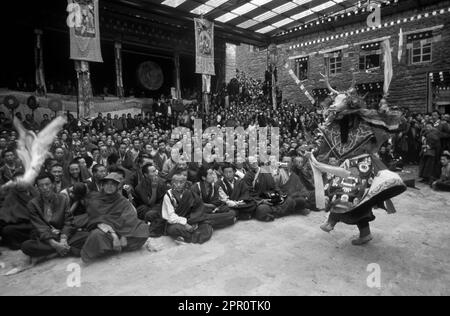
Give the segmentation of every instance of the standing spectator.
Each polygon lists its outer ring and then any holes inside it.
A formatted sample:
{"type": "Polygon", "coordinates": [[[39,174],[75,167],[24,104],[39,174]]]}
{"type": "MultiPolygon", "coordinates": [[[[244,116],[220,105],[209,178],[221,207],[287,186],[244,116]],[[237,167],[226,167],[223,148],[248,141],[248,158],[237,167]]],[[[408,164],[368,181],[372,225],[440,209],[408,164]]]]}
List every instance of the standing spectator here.
{"type": "Polygon", "coordinates": [[[422,150],[420,154],[419,177],[422,177],[422,182],[429,183],[434,179],[439,178],[439,155],[441,148],[441,144],[439,135],[439,131],[433,127],[433,123],[430,121],[426,123],[424,132],[422,138],[422,150]]]}

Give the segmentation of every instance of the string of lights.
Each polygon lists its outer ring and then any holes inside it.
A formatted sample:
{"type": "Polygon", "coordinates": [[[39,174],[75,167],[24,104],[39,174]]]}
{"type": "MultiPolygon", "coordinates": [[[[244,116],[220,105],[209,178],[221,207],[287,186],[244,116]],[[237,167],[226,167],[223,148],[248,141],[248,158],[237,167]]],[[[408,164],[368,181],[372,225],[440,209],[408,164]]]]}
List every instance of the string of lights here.
{"type": "MultiPolygon", "coordinates": [[[[354,16],[362,14],[366,14],[371,11],[366,8],[362,4],[360,0],[357,5],[343,12],[340,12],[331,16],[325,17],[312,21],[302,24],[304,25],[294,27],[286,31],[281,32],[276,35],[281,36],[285,35],[305,29],[311,28],[315,26],[329,22],[337,21],[340,19],[344,19],[349,17],[353,15],[354,16]]],[[[390,0],[383,2],[373,2],[372,5],[377,5],[380,9],[391,5],[391,1],[390,0]]],[[[394,0],[392,1],[395,5],[400,1],[394,0]]]]}
{"type": "Polygon", "coordinates": [[[367,32],[374,31],[383,28],[391,27],[397,25],[408,23],[425,18],[435,17],[440,14],[441,15],[450,13],[450,7],[445,9],[435,10],[429,12],[413,15],[408,18],[399,19],[388,22],[382,23],[376,27],[365,27],[351,31],[342,32],[342,33],[319,38],[315,40],[306,41],[304,42],[289,46],[289,49],[293,49],[312,45],[325,42],[336,39],[343,38],[360,34],[367,32]]]}

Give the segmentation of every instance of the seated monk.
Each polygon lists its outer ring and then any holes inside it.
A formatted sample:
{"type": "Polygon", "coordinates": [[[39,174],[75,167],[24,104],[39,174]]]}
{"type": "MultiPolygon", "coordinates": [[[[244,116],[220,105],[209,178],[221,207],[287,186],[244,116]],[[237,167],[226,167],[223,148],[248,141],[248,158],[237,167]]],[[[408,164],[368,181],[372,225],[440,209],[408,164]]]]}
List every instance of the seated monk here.
{"type": "Polygon", "coordinates": [[[237,221],[236,212],[232,210],[224,203],[220,201],[218,188],[214,185],[214,175],[215,171],[213,169],[202,166],[199,170],[199,176],[202,180],[194,184],[191,189],[194,193],[200,196],[205,206],[207,220],[210,222],[214,229],[218,229],[233,225],[237,221]]]}
{"type": "Polygon", "coordinates": [[[22,251],[32,259],[32,263],[35,263],[41,259],[46,257],[74,255],[78,257],[86,236],[81,233],[74,233],[73,221],[73,217],[70,211],[70,205],[67,195],[54,193],[54,179],[53,175],[46,173],[42,173],[36,178],[36,183],[39,193],[38,197],[31,200],[28,204],[31,222],[34,228],[31,240],[25,241],[22,245],[22,251]]]}
{"type": "Polygon", "coordinates": [[[111,173],[102,180],[101,191],[91,193],[87,206],[87,211],[89,218],[88,228],[90,231],[89,235],[81,251],[81,257],[84,262],[88,263],[93,260],[117,252],[138,250],[144,245],[149,236],[149,229],[145,222],[139,220],[133,206],[120,192],[122,177],[115,173],[111,173]]]}
{"type": "Polygon", "coordinates": [[[91,181],[87,181],[87,187],[90,193],[91,192],[99,192],[101,184],[100,183],[103,178],[107,175],[107,170],[105,166],[101,164],[97,164],[92,167],[92,176],[91,181]]]}
{"type": "MultiPolygon", "coordinates": [[[[30,219],[29,212],[27,206],[30,200],[38,194],[32,186],[26,187],[20,185],[16,185],[8,188],[1,188],[0,194],[4,195],[5,199],[0,208],[0,235],[2,238],[2,244],[12,250],[20,250],[23,242],[24,242],[30,239],[33,228],[30,219]]],[[[15,177],[22,174],[20,173],[16,173],[15,177]]]]}
{"type": "Polygon", "coordinates": [[[204,205],[200,197],[187,188],[187,176],[183,173],[175,173],[172,177],[172,188],[165,195],[162,208],[162,217],[167,221],[166,228],[166,234],[174,238],[177,242],[198,243],[203,243],[207,241],[211,238],[213,228],[206,220],[204,205]]]}
{"type": "Polygon", "coordinates": [[[161,212],[163,200],[167,190],[167,185],[165,180],[159,177],[159,172],[153,164],[147,164],[143,166],[142,171],[143,176],[135,189],[134,195],[135,197],[134,201],[137,206],[137,210],[138,218],[145,221],[150,224],[150,237],[159,237],[163,235],[165,230],[165,221],[162,217],[161,212]]]}
{"type": "Polygon", "coordinates": [[[441,160],[442,168],[441,175],[440,179],[434,182],[433,182],[432,186],[434,190],[450,192],[450,153],[449,151],[445,151],[441,156],[441,160]]]}
{"type": "Polygon", "coordinates": [[[246,183],[250,188],[250,196],[256,200],[257,206],[254,217],[258,220],[267,222],[275,220],[275,218],[281,217],[295,213],[305,213],[305,203],[304,199],[296,197],[282,196],[279,189],[276,184],[270,168],[264,167],[260,167],[258,160],[254,157],[249,157],[249,170],[244,179],[246,183]],[[271,198],[272,195],[277,196],[276,201],[271,198]]]}
{"type": "Polygon", "coordinates": [[[316,209],[314,199],[315,201],[314,191],[310,191],[306,189],[302,182],[300,178],[293,170],[293,162],[292,157],[288,156],[282,157],[282,164],[277,175],[274,176],[275,184],[282,194],[286,195],[290,197],[304,200],[305,208],[312,209],[316,209]]]}
{"type": "Polygon", "coordinates": [[[220,200],[229,208],[235,212],[239,220],[248,220],[253,217],[256,207],[256,203],[250,197],[248,187],[244,181],[245,180],[237,180],[235,167],[231,164],[227,163],[222,168],[224,176],[222,181],[219,180],[216,186],[218,190],[220,200]]]}
{"type": "Polygon", "coordinates": [[[142,171],[143,177],[135,189],[135,203],[137,206],[137,210],[139,219],[151,222],[157,219],[161,218],[161,213],[163,198],[167,191],[167,187],[165,181],[158,176],[158,170],[152,164],[143,165],[142,171]]]}
{"type": "Polygon", "coordinates": [[[73,225],[76,231],[86,231],[89,219],[88,215],[86,211],[86,200],[88,193],[88,186],[84,183],[76,183],[75,185],[62,191],[61,194],[64,194],[68,196],[70,203],[70,212],[73,217],[73,225]]]}
{"type": "Polygon", "coordinates": [[[300,179],[305,191],[307,191],[314,192],[315,188],[313,183],[313,179],[312,172],[310,165],[307,160],[302,157],[298,157],[300,156],[294,158],[293,162],[292,171],[297,174],[297,175],[300,179]]]}

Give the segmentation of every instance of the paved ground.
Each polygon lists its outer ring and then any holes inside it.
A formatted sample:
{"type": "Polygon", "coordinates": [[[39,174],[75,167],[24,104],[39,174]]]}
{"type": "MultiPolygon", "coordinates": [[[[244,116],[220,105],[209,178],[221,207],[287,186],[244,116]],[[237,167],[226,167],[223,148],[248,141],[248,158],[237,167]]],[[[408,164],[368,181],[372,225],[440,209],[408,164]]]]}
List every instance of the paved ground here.
{"type": "MultiPolygon", "coordinates": [[[[252,296],[265,295],[450,295],[450,193],[437,193],[419,184],[420,190],[410,189],[395,201],[398,211],[396,215],[388,215],[382,210],[375,210],[377,219],[373,224],[374,241],[363,247],[354,247],[348,242],[357,232],[357,228],[339,224],[331,234],[324,233],[318,228],[325,218],[325,213],[314,213],[307,217],[298,216],[281,219],[273,223],[242,222],[231,228],[215,232],[212,240],[203,245],[177,245],[167,238],[153,240],[152,245],[161,251],[149,253],[146,249],[130,254],[123,254],[85,267],[79,259],[57,259],[11,277],[0,276],[0,295],[248,295],[252,296]],[[71,273],[66,270],[70,263],[81,264],[81,288],[69,288],[66,281],[71,273]],[[381,288],[371,288],[367,286],[367,279],[371,273],[366,270],[370,263],[377,263],[381,270],[381,288]]],[[[6,252],[0,259],[4,261],[6,266],[0,273],[7,272],[20,257],[20,253],[6,252]]]]}

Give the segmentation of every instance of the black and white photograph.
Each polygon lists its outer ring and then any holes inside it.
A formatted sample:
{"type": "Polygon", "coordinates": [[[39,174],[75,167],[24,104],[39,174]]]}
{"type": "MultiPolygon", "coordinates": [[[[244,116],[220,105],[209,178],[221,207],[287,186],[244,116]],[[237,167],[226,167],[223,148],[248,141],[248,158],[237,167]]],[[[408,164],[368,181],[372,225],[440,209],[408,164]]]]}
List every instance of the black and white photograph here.
{"type": "Polygon", "coordinates": [[[9,1],[2,17],[0,71],[0,296],[153,296],[150,306],[172,313],[218,314],[244,312],[281,314],[282,308],[298,308],[296,296],[449,296],[450,288],[450,0],[47,0],[43,1],[9,1]]]}

